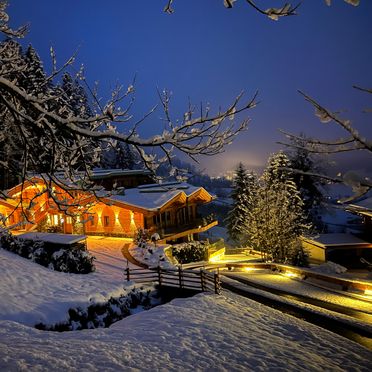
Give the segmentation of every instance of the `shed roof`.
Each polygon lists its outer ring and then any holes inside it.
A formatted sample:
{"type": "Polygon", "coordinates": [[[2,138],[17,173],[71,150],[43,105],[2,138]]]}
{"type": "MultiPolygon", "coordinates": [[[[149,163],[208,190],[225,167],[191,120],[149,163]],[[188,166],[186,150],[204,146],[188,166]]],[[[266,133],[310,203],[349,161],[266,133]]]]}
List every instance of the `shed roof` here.
{"type": "Polygon", "coordinates": [[[67,245],[71,245],[86,239],[86,235],[77,235],[65,234],[51,233],[33,232],[29,232],[27,233],[21,234],[17,236],[18,238],[23,239],[27,239],[37,241],[41,241],[51,243],[67,245]]]}
{"type": "Polygon", "coordinates": [[[345,233],[330,233],[328,234],[320,234],[313,237],[304,237],[303,239],[306,241],[322,247],[324,248],[328,247],[345,246],[372,247],[372,243],[366,241],[354,235],[345,233]]]}

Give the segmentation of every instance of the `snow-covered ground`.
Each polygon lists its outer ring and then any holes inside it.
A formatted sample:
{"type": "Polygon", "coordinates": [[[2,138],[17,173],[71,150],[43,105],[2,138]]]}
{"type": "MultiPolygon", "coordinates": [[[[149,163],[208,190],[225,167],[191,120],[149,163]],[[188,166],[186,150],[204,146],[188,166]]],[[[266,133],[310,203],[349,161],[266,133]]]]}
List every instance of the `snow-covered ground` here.
{"type": "Polygon", "coordinates": [[[178,299],[150,310],[133,315],[113,324],[110,328],[67,332],[61,333],[36,330],[32,325],[40,321],[51,323],[65,319],[68,308],[87,305],[90,300],[101,301],[124,293],[123,269],[127,263],[120,252],[125,240],[96,237],[88,239],[88,247],[97,257],[97,271],[91,274],[81,275],[54,272],[30,261],[0,249],[0,370],[9,371],[30,370],[165,370],[169,371],[190,370],[236,371],[249,370],[330,370],[334,371],[349,370],[368,371],[372,357],[372,352],[360,345],[317,327],[245,298],[226,292],[221,296],[201,294],[189,299],[178,299]]]}
{"type": "Polygon", "coordinates": [[[112,296],[117,297],[125,293],[124,285],[125,285],[123,269],[128,265],[120,250],[127,241],[123,239],[92,237],[88,239],[88,248],[97,258],[95,264],[97,269],[95,273],[81,275],[56,272],[0,248],[0,320],[13,320],[28,325],[33,325],[39,322],[50,324],[66,320],[67,312],[70,307],[85,306],[92,302],[104,302],[112,296]]]}
{"type": "Polygon", "coordinates": [[[205,370],[212,371],[281,370],[292,371],[326,370],[339,371],[351,370],[360,371],[369,371],[372,353],[367,349],[319,328],[246,299],[230,294],[224,296],[202,295],[187,299],[177,299],[172,302],[132,316],[119,321],[109,328],[61,333],[44,332],[13,322],[0,321],[0,370],[25,370],[31,368],[35,370],[81,370],[98,371],[119,370],[152,371],[156,370],[177,371],[205,370]]]}
{"type": "Polygon", "coordinates": [[[293,278],[266,270],[254,270],[247,272],[240,272],[228,273],[233,277],[241,277],[255,283],[271,288],[278,289],[291,293],[300,295],[335,304],[369,313],[371,314],[370,321],[372,324],[372,297],[370,298],[370,302],[364,301],[340,292],[342,291],[329,290],[313,285],[307,281],[293,278]]]}

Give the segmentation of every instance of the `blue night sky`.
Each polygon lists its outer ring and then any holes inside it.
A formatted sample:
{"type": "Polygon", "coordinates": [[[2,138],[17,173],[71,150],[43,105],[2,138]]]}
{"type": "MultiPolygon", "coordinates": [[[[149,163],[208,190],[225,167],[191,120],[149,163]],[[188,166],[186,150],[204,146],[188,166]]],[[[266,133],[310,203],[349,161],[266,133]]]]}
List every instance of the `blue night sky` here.
{"type": "MultiPolygon", "coordinates": [[[[104,1],[92,0],[12,0],[8,10],[13,27],[30,22],[30,31],[23,44],[31,43],[39,53],[46,68],[50,68],[49,49],[51,45],[56,49],[58,63],[62,63],[79,47],[76,69],[83,62],[89,82],[100,81],[100,94],[105,97],[117,82],[128,85],[137,73],[135,116],[139,117],[158,102],[157,89],[166,88],[173,92],[172,114],[180,119],[188,104],[188,96],[194,104],[209,103],[212,109],[225,108],[240,91],[245,90],[247,100],[258,89],[261,103],[248,114],[252,119],[249,129],[219,156],[212,158],[201,158],[201,166],[212,175],[232,168],[241,160],[250,168],[264,165],[268,155],[280,148],[275,142],[284,138],[276,129],[281,128],[297,134],[303,132],[310,136],[329,138],[345,135],[334,125],[320,123],[313,114],[313,108],[297,93],[297,89],[303,90],[331,109],[343,111],[343,117],[351,118],[359,131],[372,138],[371,114],[360,113],[363,108],[372,107],[371,97],[352,89],[353,84],[372,88],[372,1],[362,0],[360,7],[353,7],[340,0],[334,0],[332,7],[327,7],[322,0],[304,0],[297,16],[284,18],[276,22],[256,13],[242,0],[237,1],[233,10],[225,9],[222,0],[175,0],[173,16],[162,13],[166,0],[108,0],[104,1]]],[[[143,126],[142,134],[153,134],[162,129],[162,113],[159,109],[143,126]]],[[[367,158],[355,153],[352,158],[341,158],[345,166],[368,168],[367,158]]],[[[258,3],[277,5],[282,2],[272,0],[258,3]]]]}

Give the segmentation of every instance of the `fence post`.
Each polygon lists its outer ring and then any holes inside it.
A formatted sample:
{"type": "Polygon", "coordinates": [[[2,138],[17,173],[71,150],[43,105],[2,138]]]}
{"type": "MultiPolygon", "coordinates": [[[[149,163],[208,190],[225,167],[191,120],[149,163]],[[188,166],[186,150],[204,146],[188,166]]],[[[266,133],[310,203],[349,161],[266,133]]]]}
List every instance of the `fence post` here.
{"type": "Polygon", "coordinates": [[[162,282],[161,278],[162,280],[161,275],[161,267],[159,266],[157,267],[158,275],[159,287],[160,287],[162,283],[160,282],[162,282]]]}
{"type": "Polygon", "coordinates": [[[179,284],[180,289],[182,289],[182,271],[181,267],[178,267],[179,284]]]}
{"type": "Polygon", "coordinates": [[[200,274],[201,288],[204,293],[205,289],[204,276],[205,276],[204,273],[203,269],[200,269],[200,274]]]}
{"type": "Polygon", "coordinates": [[[125,270],[127,279],[127,281],[130,281],[130,271],[128,266],[125,270]]]}
{"type": "Polygon", "coordinates": [[[214,275],[214,280],[215,294],[220,294],[220,285],[219,276],[219,272],[215,272],[214,275]]]}

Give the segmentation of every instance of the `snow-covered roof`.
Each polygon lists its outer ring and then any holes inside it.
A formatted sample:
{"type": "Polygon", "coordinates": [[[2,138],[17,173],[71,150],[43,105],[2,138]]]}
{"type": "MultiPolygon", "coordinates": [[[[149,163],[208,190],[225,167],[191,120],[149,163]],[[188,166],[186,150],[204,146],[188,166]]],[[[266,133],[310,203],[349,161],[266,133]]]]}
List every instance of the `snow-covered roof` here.
{"type": "MultiPolygon", "coordinates": [[[[201,187],[194,186],[183,182],[169,182],[171,183],[143,185],[132,189],[126,189],[123,196],[119,194],[110,197],[109,199],[144,209],[149,210],[157,210],[162,207],[175,198],[183,193],[187,197],[189,197],[196,192],[200,190],[205,190],[201,187]]],[[[209,194],[211,199],[212,195],[209,194]]]]}
{"type": "Polygon", "coordinates": [[[94,169],[91,175],[91,179],[99,179],[112,177],[119,176],[123,176],[142,175],[152,175],[151,171],[144,169],[133,170],[127,169],[94,169]]]}
{"type": "Polygon", "coordinates": [[[304,240],[312,242],[316,244],[324,247],[335,246],[344,246],[348,245],[353,246],[368,246],[368,245],[372,247],[372,244],[355,236],[355,235],[344,233],[331,233],[327,234],[320,234],[313,237],[308,237],[304,238],[304,240]]]}
{"type": "Polygon", "coordinates": [[[65,234],[51,233],[33,232],[29,232],[27,233],[21,234],[17,236],[18,238],[23,239],[28,239],[32,240],[58,244],[71,245],[86,239],[86,235],[77,235],[65,234]]]}
{"type": "Polygon", "coordinates": [[[370,211],[372,211],[372,197],[368,197],[368,198],[362,200],[354,203],[350,204],[350,207],[358,208],[362,209],[366,209],[370,211]]]}
{"type": "Polygon", "coordinates": [[[347,210],[348,210],[355,213],[372,217],[372,197],[368,197],[360,201],[350,204],[347,206],[347,210]]]}

